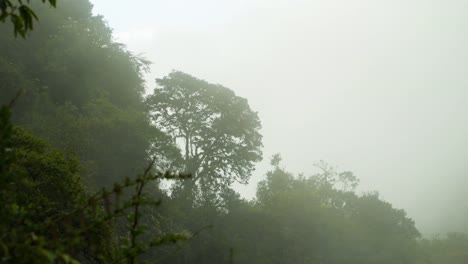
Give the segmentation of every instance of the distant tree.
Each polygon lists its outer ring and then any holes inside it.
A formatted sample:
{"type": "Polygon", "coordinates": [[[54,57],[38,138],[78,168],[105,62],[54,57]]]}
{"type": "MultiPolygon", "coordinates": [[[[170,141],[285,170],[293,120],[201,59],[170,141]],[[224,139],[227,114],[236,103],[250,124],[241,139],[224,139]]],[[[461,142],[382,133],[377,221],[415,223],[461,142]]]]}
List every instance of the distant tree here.
{"type": "MultiPolygon", "coordinates": [[[[266,178],[258,184],[256,205],[263,213],[262,225],[256,228],[255,238],[245,235],[246,251],[250,246],[256,249],[249,254],[256,260],[250,259],[250,263],[348,263],[352,264],[391,263],[415,263],[419,253],[417,241],[420,235],[412,219],[408,218],[404,210],[394,208],[390,203],[383,201],[375,194],[358,195],[345,187],[351,183],[356,184],[357,179],[349,172],[338,173],[330,166],[323,162],[316,164],[324,170],[309,177],[301,176],[296,176],[279,167],[278,159],[279,155],[274,155],[272,159],[273,169],[267,173],[266,178]],[[251,240],[256,242],[249,245],[251,240]]],[[[238,235],[246,232],[238,231],[238,235]]]]}
{"type": "Polygon", "coordinates": [[[456,264],[461,264],[468,263],[468,235],[463,233],[449,233],[443,236],[437,236],[430,239],[422,239],[420,243],[424,258],[425,262],[420,263],[433,263],[456,264]]]}
{"type": "Polygon", "coordinates": [[[181,147],[184,160],[184,170],[192,174],[193,180],[190,186],[184,186],[192,191],[196,188],[205,198],[210,195],[214,199],[220,191],[235,181],[243,183],[247,183],[256,162],[261,160],[262,137],[259,132],[261,125],[257,113],[251,110],[247,100],[236,95],[232,90],[217,84],[212,84],[179,71],[174,71],[162,79],[157,79],[157,86],[152,94],[147,100],[154,123],[158,128],[172,136],[181,147]]]}
{"type": "Polygon", "coordinates": [[[354,191],[359,184],[359,179],[351,171],[337,172],[335,167],[331,166],[326,162],[321,160],[314,165],[321,171],[319,173],[312,175],[311,179],[315,181],[320,184],[329,185],[330,188],[334,188],[339,189],[345,191],[354,191]]]}
{"type": "Polygon", "coordinates": [[[271,159],[270,164],[275,167],[278,167],[281,162],[282,158],[281,159],[281,154],[277,153],[273,155],[271,159]]]}

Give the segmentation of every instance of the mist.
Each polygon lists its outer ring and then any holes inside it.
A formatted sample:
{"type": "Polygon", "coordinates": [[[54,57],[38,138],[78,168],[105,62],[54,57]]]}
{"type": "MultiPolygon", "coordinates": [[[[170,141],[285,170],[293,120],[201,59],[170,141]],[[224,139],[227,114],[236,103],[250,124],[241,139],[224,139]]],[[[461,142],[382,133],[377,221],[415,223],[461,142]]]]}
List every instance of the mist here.
{"type": "Polygon", "coordinates": [[[57,263],[278,264],[291,263],[350,264],[468,264],[468,88],[468,39],[466,35],[468,5],[465,1],[301,0],[198,1],[48,0],[38,1],[0,0],[0,205],[0,263],[57,263]]]}
{"type": "Polygon", "coordinates": [[[264,161],[259,164],[249,184],[235,187],[243,196],[250,198],[254,196],[257,182],[262,179],[271,155],[280,151],[290,171],[308,173],[315,170],[314,162],[324,160],[339,168],[351,170],[361,178],[360,191],[377,190],[383,198],[404,209],[415,219],[419,228],[426,232],[454,231],[466,228],[467,216],[452,205],[468,208],[465,197],[468,157],[468,106],[465,102],[468,97],[468,58],[466,33],[468,5],[463,1],[240,1],[233,2],[215,1],[143,1],[130,6],[113,1],[94,0],[94,13],[103,15],[114,30],[116,40],[128,45],[129,49],[152,61],[151,70],[146,76],[146,84],[149,92],[155,85],[154,78],[163,76],[174,69],[189,72],[204,79],[227,86],[246,98],[262,119],[264,142],[264,161]],[[128,19],[122,21],[122,12],[128,19]]]}

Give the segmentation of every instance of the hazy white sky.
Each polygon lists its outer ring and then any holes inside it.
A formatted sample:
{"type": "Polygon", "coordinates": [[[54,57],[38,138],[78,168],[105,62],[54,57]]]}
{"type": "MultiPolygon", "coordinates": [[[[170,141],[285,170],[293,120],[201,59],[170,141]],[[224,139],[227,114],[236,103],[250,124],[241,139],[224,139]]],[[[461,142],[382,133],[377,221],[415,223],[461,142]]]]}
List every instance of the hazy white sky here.
{"type": "Polygon", "coordinates": [[[248,99],[252,108],[258,111],[263,124],[264,146],[264,162],[258,166],[250,185],[237,188],[245,197],[253,197],[257,183],[261,179],[268,168],[269,157],[276,152],[282,153],[284,164],[291,172],[314,172],[313,162],[323,159],[343,170],[351,170],[361,178],[361,190],[378,190],[384,198],[398,207],[404,208],[422,230],[433,231],[448,225],[453,229],[468,228],[468,99],[468,2],[464,0],[232,0],[139,0],[130,2],[126,0],[93,0],[96,13],[104,15],[118,40],[126,44],[134,53],[141,53],[153,62],[151,73],[147,77],[148,87],[153,88],[155,77],[162,77],[174,69],[181,70],[197,77],[231,88],[239,95],[248,99]]]}

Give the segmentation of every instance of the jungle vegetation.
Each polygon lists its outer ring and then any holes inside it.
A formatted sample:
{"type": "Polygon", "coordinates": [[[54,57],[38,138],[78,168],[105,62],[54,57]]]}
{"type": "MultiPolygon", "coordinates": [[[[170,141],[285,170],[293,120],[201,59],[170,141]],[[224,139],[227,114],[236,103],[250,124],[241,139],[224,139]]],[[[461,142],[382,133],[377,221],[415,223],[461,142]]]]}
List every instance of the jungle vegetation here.
{"type": "Polygon", "coordinates": [[[423,237],[405,211],[380,198],[377,192],[357,193],[358,179],[351,171],[339,171],[325,162],[318,162],[319,173],[294,175],[283,165],[280,153],[271,157],[271,167],[257,187],[256,198],[245,200],[232,187],[233,182],[248,183],[256,164],[262,159],[261,120],[246,98],[242,98],[229,88],[203,80],[180,71],[173,71],[157,81],[151,94],[145,96],[143,75],[150,62],[134,54],[112,38],[112,30],[101,16],[92,15],[92,4],[87,0],[61,0],[59,9],[49,8],[56,5],[55,1],[32,3],[27,1],[0,0],[0,78],[0,263],[159,263],[300,263],[393,264],[468,263],[468,235],[461,233],[451,233],[434,237],[423,237]],[[37,19],[41,26],[35,27],[37,19]]]}

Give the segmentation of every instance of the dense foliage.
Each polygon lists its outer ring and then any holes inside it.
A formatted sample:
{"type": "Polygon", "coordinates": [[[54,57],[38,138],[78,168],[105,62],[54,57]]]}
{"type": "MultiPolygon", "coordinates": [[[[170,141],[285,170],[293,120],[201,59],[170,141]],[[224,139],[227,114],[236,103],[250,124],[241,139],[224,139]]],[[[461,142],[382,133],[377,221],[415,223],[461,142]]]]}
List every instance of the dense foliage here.
{"type": "Polygon", "coordinates": [[[41,22],[25,41],[13,38],[8,27],[0,27],[0,47],[2,53],[0,57],[0,103],[6,103],[21,89],[23,94],[16,104],[13,119],[19,124],[26,127],[55,146],[78,155],[93,182],[103,187],[127,176],[133,175],[146,164],[148,151],[154,142],[158,143],[158,153],[162,156],[166,153],[177,153],[170,139],[150,124],[143,102],[144,83],[141,76],[149,62],[128,52],[124,46],[112,40],[111,29],[107,26],[102,17],[91,15],[92,5],[86,0],[61,1],[55,10],[41,5],[32,5],[41,16],[41,22]]]}
{"type": "MultiPolygon", "coordinates": [[[[212,84],[177,70],[158,80],[152,95],[145,98],[142,75],[148,65],[147,61],[134,55],[112,38],[112,31],[100,16],[91,15],[92,5],[88,0],[62,0],[55,10],[40,3],[25,2],[32,12],[27,25],[13,25],[20,35],[29,31],[27,40],[17,39],[6,24],[0,26],[0,105],[0,156],[0,263],[136,263],[143,260],[153,263],[307,263],[457,264],[468,263],[468,237],[460,232],[424,239],[404,210],[395,208],[376,193],[359,194],[355,190],[359,182],[355,175],[348,171],[339,172],[324,162],[317,163],[320,172],[309,176],[291,174],[282,166],[280,154],[273,156],[270,170],[258,185],[256,198],[250,201],[243,199],[232,188],[233,181],[247,183],[255,165],[262,157],[261,124],[256,112],[250,108],[248,101],[224,86],[212,84]],[[39,14],[41,22],[33,28],[30,20],[39,14]],[[176,179],[174,183],[163,189],[160,184],[176,179]]],[[[16,1],[0,1],[2,21],[18,12],[3,4],[13,5],[16,1]]]]}
{"type": "Polygon", "coordinates": [[[112,243],[110,227],[102,219],[103,215],[101,210],[82,210],[72,218],[64,216],[86,205],[86,195],[78,174],[78,163],[75,157],[66,157],[59,151],[50,147],[44,142],[36,138],[22,129],[13,128],[10,135],[2,134],[2,139],[9,142],[8,151],[2,158],[2,170],[1,199],[2,203],[0,229],[1,236],[0,241],[3,250],[1,254],[3,260],[12,263],[45,263],[51,260],[62,259],[66,262],[72,257],[83,260],[100,256],[104,258],[109,256],[112,243]],[[79,236],[75,233],[85,226],[89,228],[85,234],[79,236]]]}
{"type": "Polygon", "coordinates": [[[193,243],[165,263],[243,263],[417,263],[422,259],[419,242],[420,235],[412,220],[408,218],[403,210],[396,209],[373,193],[361,195],[339,188],[337,183],[344,179],[343,184],[352,184],[353,177],[344,178],[342,173],[338,173],[329,167],[326,171],[308,177],[291,175],[277,164],[266,176],[266,179],[259,184],[256,200],[248,202],[235,195],[230,196],[227,211],[221,211],[206,207],[200,208],[195,212],[186,212],[194,222],[202,219],[213,224],[213,228],[193,238],[193,243]]]}
{"type": "Polygon", "coordinates": [[[145,233],[147,226],[142,222],[143,218],[141,211],[146,206],[157,207],[160,203],[159,199],[145,191],[145,187],[155,181],[166,179],[183,179],[190,176],[170,173],[153,173],[154,160],[142,174],[133,179],[127,178],[121,183],[115,183],[111,190],[103,190],[91,196],[85,192],[79,174],[79,166],[76,157],[66,157],[63,153],[23,130],[11,124],[9,109],[4,105],[1,109],[0,138],[2,143],[0,161],[1,184],[0,189],[0,197],[3,205],[0,211],[2,217],[0,223],[0,245],[2,249],[0,256],[2,262],[15,263],[74,263],[82,262],[137,263],[138,257],[152,247],[185,240],[190,237],[190,233],[161,233],[150,235],[150,241],[138,238],[145,233]],[[132,186],[136,190],[132,193],[127,192],[132,186]],[[119,224],[123,224],[125,228],[119,228],[119,224]]]}

